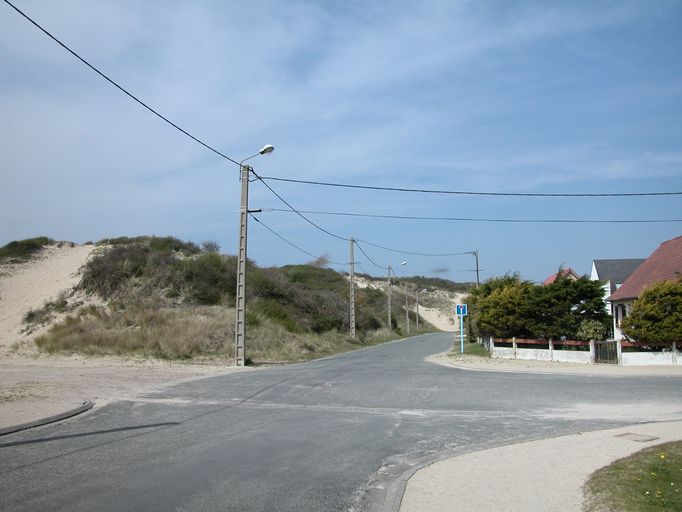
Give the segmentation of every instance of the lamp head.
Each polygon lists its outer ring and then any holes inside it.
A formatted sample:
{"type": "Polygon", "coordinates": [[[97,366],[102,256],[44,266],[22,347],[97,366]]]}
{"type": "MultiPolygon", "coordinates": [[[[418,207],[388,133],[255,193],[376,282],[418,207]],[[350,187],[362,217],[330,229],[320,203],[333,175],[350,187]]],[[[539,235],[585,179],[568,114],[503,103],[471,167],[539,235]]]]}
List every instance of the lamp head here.
{"type": "Polygon", "coordinates": [[[403,261],[399,264],[402,266],[406,265],[408,263],[405,261],[403,261]]]}
{"type": "Polygon", "coordinates": [[[258,152],[262,155],[272,153],[270,152],[274,151],[274,146],[273,146],[269,144],[266,145],[258,152]]]}

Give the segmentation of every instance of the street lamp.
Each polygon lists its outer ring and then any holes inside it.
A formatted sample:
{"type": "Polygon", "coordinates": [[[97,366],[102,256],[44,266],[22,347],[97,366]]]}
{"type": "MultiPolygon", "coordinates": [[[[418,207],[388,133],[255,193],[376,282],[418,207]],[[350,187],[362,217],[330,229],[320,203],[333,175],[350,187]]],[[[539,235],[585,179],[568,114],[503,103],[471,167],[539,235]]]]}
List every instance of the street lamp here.
{"type": "Polygon", "coordinates": [[[242,160],[240,164],[241,195],[240,208],[240,221],[237,272],[236,307],[235,340],[235,362],[236,366],[245,366],[245,347],[246,331],[245,327],[246,319],[246,272],[247,250],[247,224],[249,211],[248,208],[248,194],[249,174],[253,169],[249,166],[243,164],[247,161],[257,156],[271,153],[274,149],[274,146],[267,144],[259,152],[242,160]]]}
{"type": "Polygon", "coordinates": [[[427,289],[423,289],[416,292],[416,327],[417,333],[419,330],[419,294],[427,291],[427,289]]]}

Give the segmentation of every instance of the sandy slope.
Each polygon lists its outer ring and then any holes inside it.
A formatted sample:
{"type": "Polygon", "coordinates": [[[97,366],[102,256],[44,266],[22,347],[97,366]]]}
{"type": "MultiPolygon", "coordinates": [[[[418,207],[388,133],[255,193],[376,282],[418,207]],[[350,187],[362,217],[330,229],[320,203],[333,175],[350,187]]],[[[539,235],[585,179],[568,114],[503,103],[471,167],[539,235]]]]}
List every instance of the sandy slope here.
{"type": "Polygon", "coordinates": [[[30,262],[0,266],[0,428],[23,423],[72,409],[83,400],[89,400],[100,406],[110,401],[121,400],[175,383],[195,378],[219,374],[228,371],[245,371],[222,364],[188,364],[120,357],[90,357],[79,355],[50,355],[39,353],[32,342],[32,338],[46,328],[39,329],[30,334],[22,333],[26,326],[23,322],[25,314],[64,294],[70,304],[87,300],[73,289],[79,283],[82,268],[95,249],[93,245],[82,246],[69,243],[50,245],[30,262]],[[20,350],[11,350],[19,342],[20,350]]]}
{"type": "Polygon", "coordinates": [[[29,340],[27,335],[21,333],[25,326],[21,322],[28,311],[41,308],[45,303],[55,299],[62,293],[71,296],[80,279],[80,271],[95,247],[94,245],[79,245],[68,243],[60,243],[46,247],[38,256],[26,263],[3,265],[0,269],[0,355],[15,343],[29,340]]]}
{"type": "Polygon", "coordinates": [[[419,316],[436,328],[442,331],[455,331],[456,325],[450,310],[447,308],[428,308],[420,306],[419,309],[419,316]]]}

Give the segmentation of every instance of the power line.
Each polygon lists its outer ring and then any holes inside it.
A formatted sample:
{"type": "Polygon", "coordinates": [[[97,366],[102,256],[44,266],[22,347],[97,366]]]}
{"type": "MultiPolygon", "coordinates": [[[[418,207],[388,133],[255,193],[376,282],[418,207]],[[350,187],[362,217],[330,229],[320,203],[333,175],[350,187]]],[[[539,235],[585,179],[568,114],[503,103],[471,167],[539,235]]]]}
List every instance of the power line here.
{"type": "MultiPolygon", "coordinates": [[[[414,216],[371,214],[348,212],[300,210],[301,213],[319,215],[355,217],[387,219],[412,220],[424,220],[462,222],[516,223],[627,223],[665,223],[682,222],[682,219],[634,219],[630,220],[616,219],[599,220],[585,219],[512,219],[490,218],[445,217],[425,216],[414,216]]],[[[282,212],[289,212],[289,210],[274,208],[264,208],[263,211],[282,212]]]]}
{"type": "Polygon", "coordinates": [[[14,5],[8,0],[3,0],[13,9],[41,31],[64,49],[89,68],[107,81],[136,102],[174,128],[219,156],[239,166],[239,162],[231,158],[198,138],[176,124],[163,115],[110,78],[52,34],[21,10],[14,5]]]}
{"type": "Polygon", "coordinates": [[[357,242],[357,240],[355,240],[355,244],[362,253],[368,260],[371,264],[380,269],[385,270],[389,267],[386,266],[382,266],[378,264],[371,258],[369,256],[364,250],[357,242]]]}
{"type": "Polygon", "coordinates": [[[385,250],[392,252],[409,255],[429,257],[445,257],[458,256],[472,254],[474,251],[470,251],[455,253],[423,253],[406,251],[387,247],[372,243],[365,240],[356,239],[356,242],[362,242],[368,245],[385,250]]]}
{"type": "MultiPolygon", "coordinates": [[[[259,219],[250,212],[249,211],[249,215],[257,222],[267,230],[280,239],[292,247],[307,255],[316,259],[320,259],[321,256],[316,255],[305,250],[290,241],[269,227],[265,224],[259,219]]],[[[344,263],[336,262],[329,260],[330,264],[345,266],[349,265],[349,263],[344,263]]]]}
{"type": "Polygon", "coordinates": [[[251,171],[258,180],[267,188],[282,202],[288,207],[290,211],[296,214],[309,224],[328,235],[340,240],[346,241],[350,241],[350,238],[343,237],[336,234],[320,226],[306,217],[299,211],[295,208],[263,180],[254,170],[251,171]]]}
{"type": "MultiPolygon", "coordinates": [[[[261,181],[267,188],[290,209],[281,211],[292,212],[296,214],[308,223],[317,229],[335,238],[345,241],[350,241],[350,238],[347,238],[337,235],[313,222],[295,208],[263,180],[254,170],[250,171],[255,175],[257,179],[261,181]]],[[[471,251],[459,253],[436,254],[411,252],[387,247],[379,245],[363,240],[358,240],[369,245],[389,251],[404,254],[420,256],[439,257],[456,256],[466,254],[471,254],[471,251]]],[[[386,268],[378,265],[379,268],[386,268]]]]}
{"type": "Polygon", "coordinates": [[[537,197],[633,197],[682,195],[682,192],[653,192],[631,193],[524,193],[502,192],[483,192],[428,189],[421,189],[360,185],[285,178],[268,176],[263,176],[261,180],[269,180],[312,185],[356,189],[418,193],[460,195],[487,196],[537,197]]]}
{"type": "MultiPolygon", "coordinates": [[[[613,193],[525,193],[460,191],[429,189],[416,189],[345,184],[275,177],[258,177],[265,184],[263,180],[270,180],[322,186],[373,190],[458,195],[494,196],[547,197],[633,197],[682,195],[682,192],[613,193]]],[[[33,25],[86,66],[140,105],[174,128],[212,152],[233,163],[239,165],[238,162],[190,133],[163,115],[123,87],[77,53],[20,9],[8,0],[3,1],[33,25]]],[[[313,223],[304,217],[305,220],[319,229],[326,231],[313,223]]],[[[340,239],[349,240],[328,232],[330,235],[340,239]]]]}

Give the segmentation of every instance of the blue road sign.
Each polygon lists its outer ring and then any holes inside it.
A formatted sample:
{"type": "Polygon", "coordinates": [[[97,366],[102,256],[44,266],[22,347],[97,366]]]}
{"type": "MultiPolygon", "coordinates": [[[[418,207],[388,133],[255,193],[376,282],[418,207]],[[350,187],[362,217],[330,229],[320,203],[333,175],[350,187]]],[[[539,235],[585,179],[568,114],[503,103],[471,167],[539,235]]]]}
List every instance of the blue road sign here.
{"type": "Polygon", "coordinates": [[[467,316],[468,312],[467,311],[467,304],[457,304],[456,307],[456,315],[459,316],[467,316]]]}

